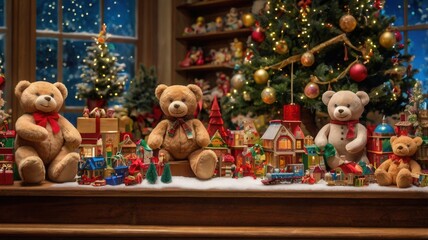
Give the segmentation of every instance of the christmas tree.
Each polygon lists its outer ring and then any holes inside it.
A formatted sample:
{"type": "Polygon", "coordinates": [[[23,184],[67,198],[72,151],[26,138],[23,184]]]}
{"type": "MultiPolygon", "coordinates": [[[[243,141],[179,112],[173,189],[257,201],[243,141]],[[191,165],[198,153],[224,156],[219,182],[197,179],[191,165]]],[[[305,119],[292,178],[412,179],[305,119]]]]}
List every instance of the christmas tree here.
{"type": "Polygon", "coordinates": [[[227,138],[227,133],[224,127],[224,122],[222,118],[222,114],[221,114],[219,105],[218,104],[217,96],[215,96],[213,100],[213,101],[209,117],[209,123],[207,129],[208,132],[210,137],[214,136],[215,132],[218,131],[221,136],[224,140],[227,138]]]}
{"type": "Polygon", "coordinates": [[[231,79],[231,84],[234,89],[230,95],[222,100],[223,114],[227,119],[239,114],[247,115],[249,111],[256,116],[267,115],[270,119],[281,118],[283,106],[295,102],[303,107],[315,124],[315,110],[326,110],[320,98],[327,89],[335,90],[367,91],[371,99],[365,111],[377,111],[389,115],[401,111],[407,102],[407,92],[414,84],[413,76],[415,72],[408,63],[413,57],[399,52],[405,46],[400,42],[402,37],[399,31],[391,27],[395,19],[381,15],[382,4],[380,0],[311,1],[307,0],[273,0],[268,2],[258,15],[252,15],[256,19],[244,63],[231,79]]]}
{"type": "Polygon", "coordinates": [[[122,96],[127,79],[126,75],[117,74],[125,69],[125,64],[121,64],[117,62],[118,58],[118,54],[111,53],[107,42],[106,29],[106,25],[104,24],[97,38],[94,38],[95,42],[86,49],[87,53],[87,57],[83,61],[81,79],[82,77],[82,83],[76,84],[77,91],[76,98],[83,99],[98,99],[108,101],[108,100],[122,96]]]}
{"type": "Polygon", "coordinates": [[[151,184],[155,184],[157,180],[158,176],[156,171],[156,167],[153,162],[151,162],[147,171],[146,176],[147,181],[151,184]]]}
{"type": "Polygon", "coordinates": [[[163,172],[161,178],[161,182],[165,183],[169,183],[173,180],[172,179],[171,171],[169,163],[166,163],[164,167],[163,172]]]}
{"type": "Polygon", "coordinates": [[[124,98],[124,107],[128,109],[128,113],[132,115],[139,116],[137,115],[152,112],[156,100],[156,96],[154,95],[155,89],[157,85],[157,78],[154,66],[148,70],[143,64],[140,65],[139,74],[129,83],[129,90],[125,93],[124,98]]]}

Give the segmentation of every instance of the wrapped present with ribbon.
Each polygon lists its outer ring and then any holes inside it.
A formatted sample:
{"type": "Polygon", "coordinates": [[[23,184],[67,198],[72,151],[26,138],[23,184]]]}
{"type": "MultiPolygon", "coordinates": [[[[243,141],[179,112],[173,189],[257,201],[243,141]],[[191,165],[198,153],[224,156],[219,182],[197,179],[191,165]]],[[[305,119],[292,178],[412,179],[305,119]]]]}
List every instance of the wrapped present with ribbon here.
{"type": "Polygon", "coordinates": [[[14,181],[14,175],[13,166],[13,162],[9,161],[0,161],[0,185],[13,185],[14,181]]]}

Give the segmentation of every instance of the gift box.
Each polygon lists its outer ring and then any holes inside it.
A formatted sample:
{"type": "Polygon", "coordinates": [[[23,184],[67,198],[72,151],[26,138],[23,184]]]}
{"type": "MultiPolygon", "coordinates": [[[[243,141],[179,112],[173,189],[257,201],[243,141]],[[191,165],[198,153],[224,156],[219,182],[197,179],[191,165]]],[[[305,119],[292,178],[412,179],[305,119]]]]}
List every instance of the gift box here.
{"type": "Polygon", "coordinates": [[[119,175],[112,175],[112,176],[105,178],[106,184],[111,185],[119,185],[123,183],[124,177],[125,176],[119,175]]]}
{"type": "Polygon", "coordinates": [[[0,134],[0,148],[13,148],[14,146],[14,144],[16,133],[14,130],[8,130],[6,131],[1,131],[0,134]]]}
{"type": "Polygon", "coordinates": [[[84,133],[100,133],[115,132],[113,131],[119,132],[119,123],[117,118],[90,118],[78,117],[77,122],[77,129],[81,134],[84,133]]]}
{"type": "Polygon", "coordinates": [[[13,162],[9,161],[0,161],[0,185],[13,185],[14,181],[14,175],[13,166],[13,162]]]}

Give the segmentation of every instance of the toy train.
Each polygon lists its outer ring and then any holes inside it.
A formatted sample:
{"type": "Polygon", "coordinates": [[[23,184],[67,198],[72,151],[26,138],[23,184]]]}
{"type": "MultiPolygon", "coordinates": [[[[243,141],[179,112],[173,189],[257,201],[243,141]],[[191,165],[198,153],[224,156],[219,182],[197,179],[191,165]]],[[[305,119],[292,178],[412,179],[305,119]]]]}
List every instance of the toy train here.
{"type": "Polygon", "coordinates": [[[304,165],[302,164],[288,164],[282,173],[279,169],[275,169],[275,171],[266,175],[266,179],[263,179],[262,182],[265,185],[271,185],[283,183],[290,183],[299,182],[301,181],[303,176],[304,176],[304,165]]]}

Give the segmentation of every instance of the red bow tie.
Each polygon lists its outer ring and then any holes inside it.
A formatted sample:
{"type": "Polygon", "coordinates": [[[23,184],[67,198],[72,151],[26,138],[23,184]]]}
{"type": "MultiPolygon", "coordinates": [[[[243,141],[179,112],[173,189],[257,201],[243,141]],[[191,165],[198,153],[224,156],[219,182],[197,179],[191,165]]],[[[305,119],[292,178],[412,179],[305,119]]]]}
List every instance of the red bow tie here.
{"type": "Polygon", "coordinates": [[[359,120],[341,121],[335,120],[331,120],[330,123],[334,124],[343,125],[347,125],[348,129],[348,131],[346,137],[347,139],[351,139],[355,138],[355,127],[359,122],[359,120]]]}
{"type": "Polygon", "coordinates": [[[33,116],[36,123],[38,125],[46,128],[48,121],[51,126],[52,130],[54,134],[58,133],[60,131],[60,127],[58,123],[59,115],[57,112],[51,112],[47,113],[39,111],[33,113],[33,116]]]}
{"type": "Polygon", "coordinates": [[[398,165],[400,164],[400,162],[406,163],[406,164],[410,162],[413,159],[410,157],[404,156],[400,156],[393,154],[390,157],[390,158],[392,161],[394,163],[398,165]]]}

